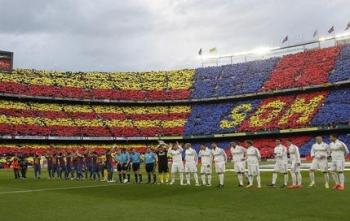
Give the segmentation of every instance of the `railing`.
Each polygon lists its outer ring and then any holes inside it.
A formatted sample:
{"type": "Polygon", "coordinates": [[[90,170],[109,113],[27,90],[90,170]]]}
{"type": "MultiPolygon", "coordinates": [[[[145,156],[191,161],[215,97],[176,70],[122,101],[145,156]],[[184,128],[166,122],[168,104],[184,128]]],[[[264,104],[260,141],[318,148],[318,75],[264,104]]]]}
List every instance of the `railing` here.
{"type": "Polygon", "coordinates": [[[309,41],[288,45],[277,47],[263,47],[241,52],[227,54],[215,55],[203,55],[199,56],[201,63],[202,67],[215,66],[245,62],[254,60],[270,58],[271,57],[277,57],[285,55],[299,52],[304,51],[308,49],[322,48],[337,45],[350,43],[350,35],[349,31],[342,33],[324,37],[318,37],[318,39],[314,39],[309,41]]]}
{"type": "Polygon", "coordinates": [[[294,134],[307,133],[311,133],[316,131],[320,133],[346,131],[350,131],[350,121],[348,125],[325,126],[317,127],[309,127],[289,129],[285,129],[269,131],[247,132],[228,133],[224,134],[219,134],[191,136],[169,136],[147,137],[87,137],[71,136],[73,137],[53,136],[38,136],[4,135],[0,135],[0,140],[27,140],[40,141],[38,140],[47,141],[150,141],[165,140],[169,141],[173,140],[199,140],[203,139],[224,138],[236,138],[258,136],[264,136],[294,134]]]}

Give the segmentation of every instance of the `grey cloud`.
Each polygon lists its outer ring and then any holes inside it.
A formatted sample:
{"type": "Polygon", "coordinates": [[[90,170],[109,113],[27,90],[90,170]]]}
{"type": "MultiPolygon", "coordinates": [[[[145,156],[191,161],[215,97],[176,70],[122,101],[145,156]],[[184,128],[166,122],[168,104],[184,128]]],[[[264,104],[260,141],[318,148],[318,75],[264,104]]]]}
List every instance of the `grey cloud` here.
{"type": "Polygon", "coordinates": [[[250,49],[263,45],[277,46],[287,33],[291,43],[299,41],[311,39],[314,28],[318,29],[320,34],[326,34],[327,29],[332,25],[336,25],[336,30],[340,32],[349,20],[348,9],[350,5],[349,0],[310,0],[306,1],[298,0],[267,0],[263,1],[253,0],[139,0],[122,1],[102,0],[97,1],[89,0],[53,0],[49,1],[43,0],[32,1],[20,0],[0,0],[0,49],[7,49],[15,52],[15,66],[20,67],[46,69],[119,71],[171,69],[196,67],[201,64],[196,58],[197,50],[201,48],[207,49],[217,46],[219,53],[226,53],[250,49]]]}

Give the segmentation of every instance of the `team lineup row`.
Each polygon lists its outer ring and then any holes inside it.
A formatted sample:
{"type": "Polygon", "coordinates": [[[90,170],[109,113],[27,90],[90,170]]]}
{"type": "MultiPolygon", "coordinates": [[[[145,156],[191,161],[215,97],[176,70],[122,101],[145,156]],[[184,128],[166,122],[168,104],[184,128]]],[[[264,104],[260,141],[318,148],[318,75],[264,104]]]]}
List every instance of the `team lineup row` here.
{"type": "MultiPolygon", "coordinates": [[[[120,183],[130,183],[131,170],[135,178],[135,183],[142,183],[142,174],[140,170],[140,166],[143,161],[148,178],[147,183],[156,183],[157,180],[155,170],[158,166],[159,183],[165,183],[174,184],[176,176],[179,175],[180,185],[190,185],[192,176],[196,186],[200,185],[198,174],[198,164],[200,158],[200,171],[201,184],[211,186],[213,164],[219,179],[219,187],[223,187],[225,168],[228,158],[224,150],[213,143],[208,147],[202,144],[198,153],[188,142],[182,146],[178,143],[172,144],[166,144],[160,141],[156,149],[148,148],[143,156],[134,149],[129,152],[125,149],[109,150],[102,156],[93,151],[82,154],[78,152],[72,153],[54,153],[43,156],[35,155],[33,159],[34,177],[40,179],[42,157],[46,157],[49,178],[74,179],[80,180],[85,179],[99,179],[103,177],[106,182],[114,182],[113,173],[116,166],[120,183]],[[170,165],[171,179],[169,175],[169,163],[170,165]]],[[[335,182],[333,189],[344,190],[344,176],[345,158],[349,151],[345,143],[337,139],[337,135],[330,135],[330,143],[326,144],[320,136],[316,137],[316,141],[312,146],[311,152],[312,162],[309,172],[310,180],[309,188],[315,185],[315,171],[319,170],[324,174],[325,188],[329,188],[329,176],[328,159],[331,159],[330,173],[335,182]]],[[[274,149],[275,164],[273,169],[271,186],[275,186],[277,181],[278,173],[283,174],[284,180],[282,187],[297,188],[302,188],[302,177],[300,171],[301,161],[298,147],[291,140],[287,140],[287,146],[283,145],[280,139],[276,139],[276,145],[274,149]],[[288,170],[289,166],[292,184],[288,186],[288,170]]],[[[259,163],[261,159],[260,150],[253,145],[252,140],[246,140],[246,148],[234,142],[230,143],[230,149],[234,170],[237,175],[239,187],[243,187],[244,176],[248,179],[247,189],[252,187],[255,176],[258,188],[261,188],[260,169],[259,163]]],[[[24,158],[15,156],[12,165],[16,178],[26,177],[27,165],[24,158]]]]}

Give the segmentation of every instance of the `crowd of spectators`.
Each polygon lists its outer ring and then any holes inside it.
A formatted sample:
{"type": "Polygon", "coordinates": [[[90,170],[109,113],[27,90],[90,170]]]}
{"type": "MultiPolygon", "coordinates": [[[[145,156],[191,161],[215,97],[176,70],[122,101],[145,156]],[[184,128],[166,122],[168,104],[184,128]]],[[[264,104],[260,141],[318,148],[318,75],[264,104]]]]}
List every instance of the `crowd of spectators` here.
{"type": "Polygon", "coordinates": [[[62,72],[19,69],[9,73],[0,73],[0,92],[21,95],[66,98],[88,99],[128,100],[164,100],[187,99],[190,94],[190,88],[192,84],[193,70],[163,71],[165,72],[131,72],[120,73],[110,72],[105,73],[99,72],[62,72]]]}
{"type": "Polygon", "coordinates": [[[190,106],[183,105],[153,106],[112,106],[90,105],[78,105],[62,103],[46,103],[15,101],[0,100],[0,135],[7,135],[53,136],[75,136],[98,137],[132,137],[178,135],[182,135],[186,121],[190,112],[190,106]]]}
{"type": "MultiPolygon", "coordinates": [[[[336,82],[350,79],[350,45],[314,49],[287,55],[281,57],[220,66],[172,71],[148,72],[65,72],[19,69],[9,73],[0,73],[0,93],[20,95],[65,98],[120,101],[118,100],[143,101],[166,100],[181,100],[223,97],[278,90],[280,89],[295,88],[313,85],[318,85],[328,82],[336,82]]],[[[7,65],[0,61],[0,65],[7,65]]]]}
{"type": "Polygon", "coordinates": [[[350,103],[349,99],[350,95],[350,89],[339,89],[335,90],[280,96],[271,97],[260,99],[251,99],[240,101],[215,103],[213,104],[196,104],[192,106],[192,110],[187,122],[185,130],[185,135],[203,135],[220,134],[240,132],[277,132],[283,129],[290,129],[312,127],[327,127],[333,125],[342,125],[350,123],[350,103]]]}
{"type": "MultiPolygon", "coordinates": [[[[212,103],[140,105],[105,105],[62,103],[27,101],[18,101],[0,100],[0,135],[79,137],[147,137],[170,136],[197,136],[243,132],[277,132],[282,129],[292,129],[306,127],[319,127],[343,125],[350,125],[350,88],[338,89],[324,89],[319,91],[261,98],[245,99],[212,103]]],[[[98,99],[142,101],[149,100],[181,100],[220,97],[298,87],[350,80],[350,45],[340,46],[306,51],[281,57],[222,66],[201,68],[193,70],[166,71],[160,72],[123,73],[81,72],[76,73],[66,72],[27,70],[16,70],[10,73],[0,72],[0,93],[36,96],[87,99],[98,99]]],[[[273,139],[261,138],[255,140],[256,146],[260,148],[264,157],[269,157],[274,144],[273,139]]],[[[297,136],[294,141],[302,148],[302,154],[306,155],[310,148],[311,137],[297,136]]],[[[9,148],[2,146],[0,152],[17,151],[47,151],[51,148],[15,147],[9,148]]],[[[7,65],[0,60],[0,70],[7,65]]],[[[219,142],[224,148],[228,142],[219,142]]],[[[350,141],[349,137],[345,135],[341,138],[350,141]]]]}

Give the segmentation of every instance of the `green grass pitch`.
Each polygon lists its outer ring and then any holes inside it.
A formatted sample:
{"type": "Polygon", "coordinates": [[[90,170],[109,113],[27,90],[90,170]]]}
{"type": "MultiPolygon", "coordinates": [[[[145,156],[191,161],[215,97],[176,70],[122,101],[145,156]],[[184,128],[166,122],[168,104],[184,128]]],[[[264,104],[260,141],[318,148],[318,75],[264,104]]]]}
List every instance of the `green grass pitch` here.
{"type": "MultiPolygon", "coordinates": [[[[271,173],[267,172],[262,173],[263,189],[250,189],[238,188],[236,178],[232,172],[226,172],[225,177],[225,187],[221,189],[216,188],[217,177],[213,176],[213,187],[180,186],[135,184],[108,184],[104,182],[86,181],[73,181],[51,180],[46,179],[46,172],[41,180],[35,180],[31,178],[24,180],[13,180],[12,170],[0,170],[0,220],[24,221],[79,220],[116,220],[121,221],[126,220],[131,221],[140,220],[144,221],[153,220],[164,221],[162,220],[177,221],[198,220],[202,221],[211,220],[232,220],[295,221],[304,220],[312,221],[349,220],[350,212],[350,187],[348,181],[346,191],[325,190],[323,186],[323,179],[321,174],[317,174],[317,186],[311,189],[307,188],[294,190],[265,187],[271,181],[271,173]]],[[[308,183],[308,175],[303,172],[304,184],[308,183]]],[[[281,175],[278,179],[280,185],[283,179],[281,175]]],[[[346,172],[346,177],[350,180],[350,173],[346,172]]],[[[32,170],[27,173],[32,178],[32,170]]]]}

